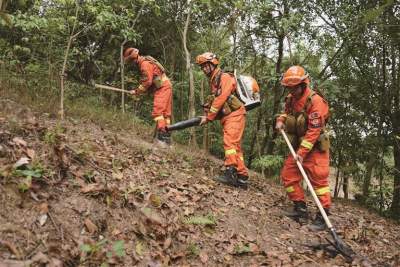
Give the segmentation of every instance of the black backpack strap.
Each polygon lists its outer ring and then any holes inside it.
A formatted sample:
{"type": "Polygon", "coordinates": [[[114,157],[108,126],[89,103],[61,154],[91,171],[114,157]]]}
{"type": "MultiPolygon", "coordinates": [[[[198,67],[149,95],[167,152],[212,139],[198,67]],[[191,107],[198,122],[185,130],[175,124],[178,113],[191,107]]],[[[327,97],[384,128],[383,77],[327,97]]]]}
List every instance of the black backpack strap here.
{"type": "Polygon", "coordinates": [[[219,73],[217,75],[214,80],[215,81],[214,83],[217,87],[217,89],[214,95],[217,96],[219,96],[221,93],[221,80],[222,74],[225,72],[221,69],[219,73]]]}

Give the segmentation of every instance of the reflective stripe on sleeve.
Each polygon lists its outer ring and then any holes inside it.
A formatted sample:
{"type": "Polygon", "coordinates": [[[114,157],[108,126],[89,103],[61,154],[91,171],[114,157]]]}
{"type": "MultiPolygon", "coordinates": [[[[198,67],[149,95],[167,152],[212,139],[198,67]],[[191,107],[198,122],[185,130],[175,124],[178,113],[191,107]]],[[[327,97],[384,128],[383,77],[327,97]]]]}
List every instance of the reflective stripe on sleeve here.
{"type": "Polygon", "coordinates": [[[293,186],[290,186],[286,187],[286,189],[287,193],[291,193],[295,191],[295,190],[293,186]]]}
{"type": "Polygon", "coordinates": [[[313,144],[310,142],[306,140],[304,140],[301,142],[301,146],[302,146],[310,150],[313,148],[313,144]]]}
{"type": "Polygon", "coordinates": [[[236,154],[236,150],[234,149],[227,149],[229,150],[225,150],[225,155],[227,156],[231,155],[235,155],[236,154]]]}
{"type": "Polygon", "coordinates": [[[154,118],[154,121],[157,121],[164,120],[164,117],[161,115],[162,116],[158,116],[154,118]]]}
{"type": "Polygon", "coordinates": [[[210,111],[211,113],[215,113],[218,112],[218,109],[212,106],[211,105],[210,111]]]}

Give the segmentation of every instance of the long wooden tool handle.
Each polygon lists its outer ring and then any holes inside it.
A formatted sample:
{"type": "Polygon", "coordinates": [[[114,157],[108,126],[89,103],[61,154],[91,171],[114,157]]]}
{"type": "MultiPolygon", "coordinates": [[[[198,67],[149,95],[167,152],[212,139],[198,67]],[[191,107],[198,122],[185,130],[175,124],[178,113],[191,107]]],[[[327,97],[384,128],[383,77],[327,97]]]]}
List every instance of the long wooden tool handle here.
{"type": "Polygon", "coordinates": [[[105,85],[97,84],[95,84],[95,87],[98,88],[110,90],[115,91],[121,92],[130,93],[130,91],[121,89],[119,88],[114,87],[105,85]]]}
{"type": "MultiPolygon", "coordinates": [[[[301,163],[297,160],[296,161],[297,165],[306,183],[317,206],[325,221],[327,226],[329,229],[333,228],[332,224],[329,219],[322,205],[317,196],[309,179],[301,163]]],[[[293,148],[284,130],[282,129],[280,130],[289,148],[291,153],[294,158],[296,157],[296,153],[293,148]]]]}

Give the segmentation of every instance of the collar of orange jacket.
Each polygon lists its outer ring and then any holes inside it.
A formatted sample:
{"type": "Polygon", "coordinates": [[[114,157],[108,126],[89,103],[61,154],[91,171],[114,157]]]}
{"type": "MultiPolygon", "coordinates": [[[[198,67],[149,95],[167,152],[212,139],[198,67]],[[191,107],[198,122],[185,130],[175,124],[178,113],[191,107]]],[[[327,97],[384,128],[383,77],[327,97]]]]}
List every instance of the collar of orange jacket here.
{"type": "Polygon", "coordinates": [[[145,57],[141,56],[138,56],[137,62],[139,66],[142,62],[146,61],[145,60],[145,57]]]}
{"type": "Polygon", "coordinates": [[[212,73],[210,77],[210,82],[211,84],[217,82],[215,81],[216,79],[219,75],[222,70],[218,67],[216,67],[212,73]]]}

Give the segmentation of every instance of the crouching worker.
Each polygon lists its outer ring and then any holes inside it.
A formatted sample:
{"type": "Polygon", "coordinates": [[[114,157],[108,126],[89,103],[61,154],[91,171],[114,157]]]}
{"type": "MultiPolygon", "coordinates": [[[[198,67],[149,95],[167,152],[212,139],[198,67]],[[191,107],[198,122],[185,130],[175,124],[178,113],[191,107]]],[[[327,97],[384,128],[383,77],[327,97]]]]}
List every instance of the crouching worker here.
{"type": "MultiPolygon", "coordinates": [[[[287,212],[287,216],[291,217],[300,222],[306,222],[308,218],[307,206],[305,200],[304,192],[301,184],[302,176],[295,161],[298,160],[303,166],[323,207],[328,215],[331,204],[331,199],[329,183],[329,139],[325,128],[329,115],[329,109],[328,104],[324,98],[309,87],[310,81],[307,73],[301,66],[291,66],[284,74],[280,83],[290,92],[286,98],[285,108],[284,112],[277,117],[276,126],[276,130],[285,130],[296,152],[296,159],[290,153],[285,162],[280,175],[288,195],[293,202],[294,206],[293,211],[287,212]]],[[[324,230],[325,224],[322,215],[318,212],[313,223],[310,227],[313,230],[324,230]]]]}
{"type": "Polygon", "coordinates": [[[241,148],[241,141],[245,126],[245,119],[246,111],[244,105],[235,94],[237,85],[233,74],[223,72],[219,66],[219,60],[215,54],[207,52],[196,57],[196,62],[201,68],[205,75],[209,78],[211,93],[207,98],[207,102],[204,106],[205,117],[203,115],[200,125],[203,125],[211,121],[220,120],[223,127],[223,138],[225,154],[225,160],[224,164],[226,169],[223,175],[215,178],[219,182],[236,187],[248,188],[248,172],[244,162],[243,154],[241,148]]]}
{"type": "Polygon", "coordinates": [[[171,139],[170,134],[166,128],[170,123],[172,108],[172,84],[166,74],[163,66],[155,59],[149,56],[139,56],[139,50],[135,48],[126,48],[123,55],[126,63],[131,62],[138,65],[141,75],[140,85],[135,89],[130,91],[132,95],[140,95],[148,92],[154,95],[152,116],[156,124],[156,131],[157,129],[156,138],[162,144],[171,144],[171,139]]]}

